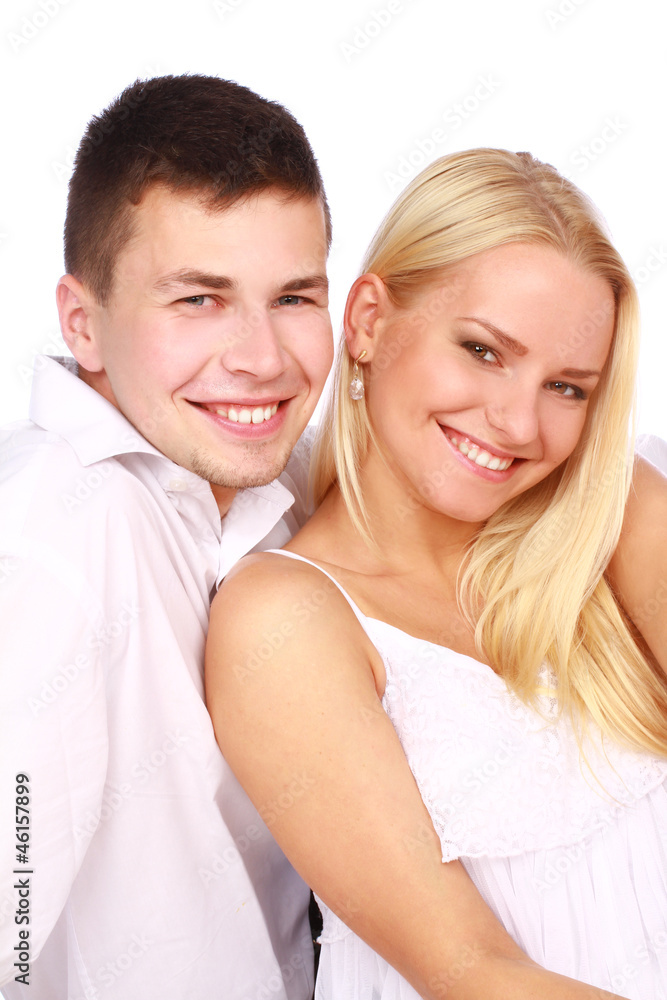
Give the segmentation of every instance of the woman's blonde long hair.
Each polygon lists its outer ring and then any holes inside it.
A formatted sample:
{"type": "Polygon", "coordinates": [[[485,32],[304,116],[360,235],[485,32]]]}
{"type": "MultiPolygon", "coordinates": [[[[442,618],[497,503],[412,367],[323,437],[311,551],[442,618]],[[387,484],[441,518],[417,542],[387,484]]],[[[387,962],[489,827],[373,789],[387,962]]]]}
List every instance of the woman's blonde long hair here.
{"type": "MultiPolygon", "coordinates": [[[[424,170],[395,202],[370,245],[361,272],[380,276],[394,302],[403,308],[420,289],[446,277],[447,271],[476,253],[514,242],[554,248],[584,269],[607,280],[614,293],[616,313],[612,345],[599,385],[591,398],[581,439],[570,458],[546,479],[504,505],[482,528],[468,552],[459,582],[460,603],[475,628],[476,642],[493,667],[526,702],[536,697],[542,664],[548,663],[556,674],[560,706],[581,723],[590,718],[604,730],[653,753],[667,754],[667,683],[636,645],[628,622],[603,574],[618,542],[632,474],[632,419],[638,347],[638,301],[633,281],[591,203],[573,184],[528,154],[481,148],[443,157],[424,170]]],[[[333,392],[320,429],[312,481],[317,503],[336,481],[355,525],[367,537],[371,536],[358,476],[372,433],[364,400],[353,402],[347,392],[353,366],[343,338],[339,348],[333,392]]],[[[593,316],[571,335],[576,348],[605,317],[593,316]]]]}

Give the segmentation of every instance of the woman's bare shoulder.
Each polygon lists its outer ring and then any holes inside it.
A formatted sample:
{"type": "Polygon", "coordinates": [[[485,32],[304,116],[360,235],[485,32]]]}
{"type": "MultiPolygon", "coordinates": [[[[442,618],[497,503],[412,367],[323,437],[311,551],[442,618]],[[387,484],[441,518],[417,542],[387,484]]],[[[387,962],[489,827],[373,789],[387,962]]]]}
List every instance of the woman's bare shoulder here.
{"type": "Polygon", "coordinates": [[[231,570],[223,582],[213,605],[230,601],[248,603],[251,609],[258,609],[265,614],[271,609],[285,610],[295,602],[300,602],[306,607],[313,603],[317,607],[329,602],[332,597],[340,595],[340,600],[333,603],[339,607],[349,607],[339,589],[325,573],[313,563],[287,556],[281,552],[260,552],[245,556],[231,570]]]}
{"type": "Polygon", "coordinates": [[[360,663],[371,668],[378,693],[384,690],[384,669],[381,658],[360,623],[349,602],[336,584],[317,565],[277,553],[268,552],[249,555],[240,561],[225,579],[212,605],[209,638],[208,660],[233,662],[270,658],[274,663],[287,657],[296,665],[300,660],[312,664],[317,657],[330,664],[344,660],[346,664],[360,663]]]}
{"type": "MultiPolygon", "coordinates": [[[[626,507],[622,532],[617,551],[612,562],[612,569],[624,561],[629,552],[636,544],[651,540],[655,543],[667,539],[667,476],[644,457],[637,455],[634,464],[632,482],[626,507]]],[[[656,551],[650,544],[645,552],[634,551],[630,563],[637,567],[644,555],[656,555],[656,551]]]]}
{"type": "Polygon", "coordinates": [[[667,670],[667,564],[667,477],[645,458],[636,457],[632,485],[627,504],[622,531],[616,551],[609,564],[607,575],[628,614],[645,639],[659,663],[667,670]]]}

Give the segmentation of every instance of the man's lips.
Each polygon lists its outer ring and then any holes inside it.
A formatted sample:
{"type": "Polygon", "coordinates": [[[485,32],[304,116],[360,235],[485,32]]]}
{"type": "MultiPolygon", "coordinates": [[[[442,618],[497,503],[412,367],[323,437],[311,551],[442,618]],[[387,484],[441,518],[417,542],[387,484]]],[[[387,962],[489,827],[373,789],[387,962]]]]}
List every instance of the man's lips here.
{"type": "Polygon", "coordinates": [[[245,424],[260,424],[270,420],[275,416],[281,404],[285,402],[284,400],[255,401],[231,402],[216,401],[210,402],[203,402],[189,401],[194,405],[234,423],[245,424]]]}

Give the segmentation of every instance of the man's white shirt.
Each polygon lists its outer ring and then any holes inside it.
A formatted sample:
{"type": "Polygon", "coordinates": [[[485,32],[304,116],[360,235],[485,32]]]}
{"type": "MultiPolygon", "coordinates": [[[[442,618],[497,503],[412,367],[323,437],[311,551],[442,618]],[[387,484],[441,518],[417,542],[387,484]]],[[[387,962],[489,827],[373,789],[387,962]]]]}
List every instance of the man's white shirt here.
{"type": "MultiPolygon", "coordinates": [[[[304,520],[307,449],[298,449],[280,482],[239,492],[222,524],[209,484],[156,451],[113,406],[54,359],[41,358],[35,376],[30,420],[10,427],[0,439],[0,606],[2,610],[2,653],[0,709],[0,858],[0,982],[7,1000],[28,996],[37,1000],[303,1000],[312,993],[312,945],[306,915],[308,891],[278,848],[219,752],[203,697],[203,658],[211,593],[235,561],[250,550],[282,546],[304,520]],[[17,774],[30,776],[29,848],[19,856],[14,807],[17,774]],[[30,988],[17,984],[20,929],[28,929],[31,959],[30,988]],[[28,900],[29,924],[16,923],[21,898],[28,900]]],[[[308,790],[308,775],[296,774],[280,808],[308,790]]],[[[258,650],[270,647],[271,637],[257,636],[258,650]]]]}

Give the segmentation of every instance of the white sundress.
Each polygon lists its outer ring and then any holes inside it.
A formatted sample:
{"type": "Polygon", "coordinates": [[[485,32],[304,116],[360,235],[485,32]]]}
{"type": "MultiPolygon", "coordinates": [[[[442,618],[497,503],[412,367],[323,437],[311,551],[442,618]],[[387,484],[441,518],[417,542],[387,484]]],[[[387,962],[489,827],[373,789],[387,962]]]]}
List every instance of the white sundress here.
{"type": "MultiPolygon", "coordinates": [[[[555,698],[544,695],[538,712],[524,704],[488,666],[468,656],[409,635],[382,621],[365,617],[337,581],[329,577],[344,595],[384,661],[388,681],[382,703],[395,728],[440,841],[443,861],[460,859],[484,899],[513,938],[533,960],[548,969],[634,1000],[667,1000],[667,760],[624,748],[599,734],[587,738],[585,765],[569,719],[557,719],[555,698]]],[[[324,917],[316,1000],[416,1000],[418,993],[318,899],[324,917]]],[[[310,563],[292,552],[280,553],[310,563]]]]}

